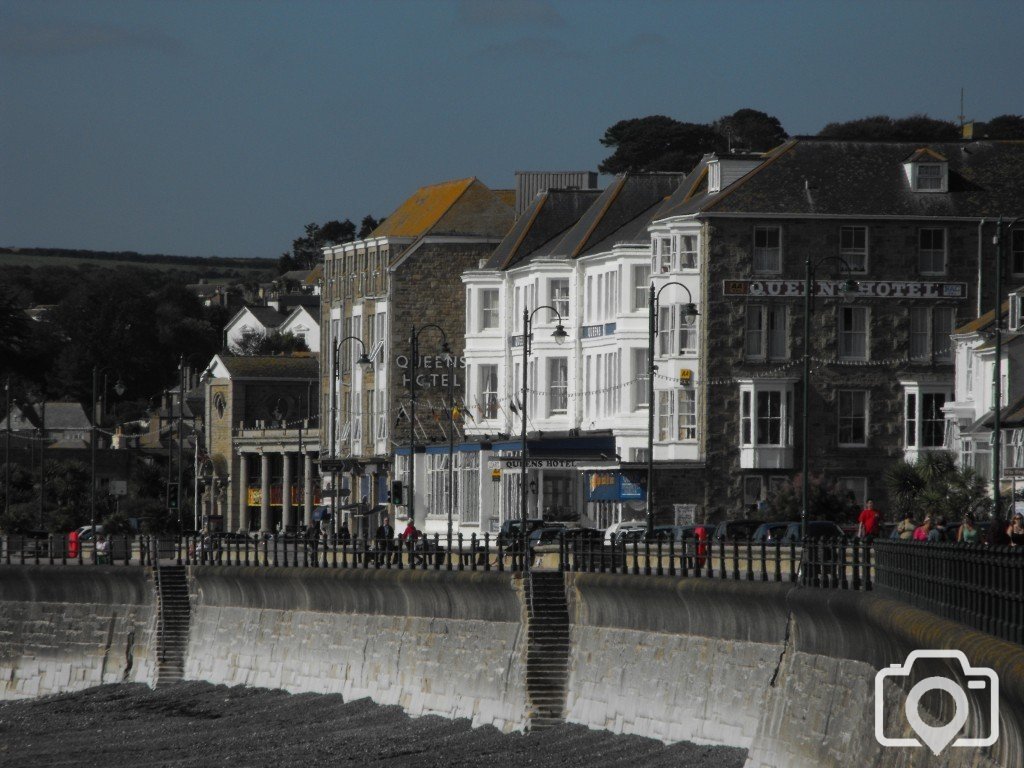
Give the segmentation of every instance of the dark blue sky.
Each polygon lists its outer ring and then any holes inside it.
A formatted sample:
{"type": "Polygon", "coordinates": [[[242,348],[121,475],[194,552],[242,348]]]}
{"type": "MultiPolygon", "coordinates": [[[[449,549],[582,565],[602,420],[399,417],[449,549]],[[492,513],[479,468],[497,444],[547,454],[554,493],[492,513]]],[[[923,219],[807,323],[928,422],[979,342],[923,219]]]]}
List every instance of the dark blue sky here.
{"type": "Polygon", "coordinates": [[[621,119],[659,113],[703,123],[748,106],[776,115],[790,134],[815,133],[827,122],[881,113],[900,116],[921,112],[955,121],[963,86],[969,118],[1024,112],[1023,2],[1019,0],[840,2],[730,2],[486,0],[381,0],[377,2],[119,1],[0,0],[0,245],[74,247],[197,255],[277,256],[309,221],[386,215],[420,185],[472,175],[495,187],[512,187],[514,170],[593,169],[608,152],[597,142],[607,127],[621,119]]]}

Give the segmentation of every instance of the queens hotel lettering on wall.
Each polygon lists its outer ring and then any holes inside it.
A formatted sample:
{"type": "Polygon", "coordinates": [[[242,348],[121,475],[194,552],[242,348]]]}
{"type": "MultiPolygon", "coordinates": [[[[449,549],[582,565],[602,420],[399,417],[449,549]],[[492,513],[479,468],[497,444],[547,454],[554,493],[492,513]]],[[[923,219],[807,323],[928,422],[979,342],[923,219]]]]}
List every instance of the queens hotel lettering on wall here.
{"type": "MultiPolygon", "coordinates": [[[[465,357],[457,356],[450,359],[444,355],[420,355],[416,369],[416,386],[423,388],[440,387],[446,389],[449,385],[449,377],[453,377],[452,385],[456,388],[461,387],[463,382],[457,372],[465,367],[465,357]]],[[[411,382],[411,367],[408,355],[399,355],[395,357],[395,366],[402,371],[402,387],[408,387],[411,382]]]]}
{"type": "MultiPolygon", "coordinates": [[[[851,295],[872,298],[954,299],[967,299],[967,283],[908,281],[857,281],[857,290],[851,295]]],[[[799,297],[804,295],[804,280],[723,280],[723,292],[726,297],[776,297],[780,298],[799,297]]],[[[814,280],[814,295],[825,297],[843,297],[842,280],[814,280]]]]}

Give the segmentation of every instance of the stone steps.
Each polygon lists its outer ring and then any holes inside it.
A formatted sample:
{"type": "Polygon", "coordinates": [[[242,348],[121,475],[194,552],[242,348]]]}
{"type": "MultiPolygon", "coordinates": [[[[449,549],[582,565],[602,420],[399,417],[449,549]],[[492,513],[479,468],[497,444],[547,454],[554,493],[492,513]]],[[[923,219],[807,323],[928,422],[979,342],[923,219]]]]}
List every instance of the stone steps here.
{"type": "Polygon", "coordinates": [[[158,620],[157,624],[158,636],[157,640],[158,658],[157,687],[180,682],[184,675],[184,663],[187,649],[190,619],[190,605],[186,572],[184,566],[159,566],[155,571],[155,578],[157,589],[158,620]]]}
{"type": "Polygon", "coordinates": [[[530,572],[525,583],[527,614],[526,678],[529,707],[527,715],[530,730],[541,730],[563,724],[570,650],[568,610],[563,575],[558,572],[530,572]]]}

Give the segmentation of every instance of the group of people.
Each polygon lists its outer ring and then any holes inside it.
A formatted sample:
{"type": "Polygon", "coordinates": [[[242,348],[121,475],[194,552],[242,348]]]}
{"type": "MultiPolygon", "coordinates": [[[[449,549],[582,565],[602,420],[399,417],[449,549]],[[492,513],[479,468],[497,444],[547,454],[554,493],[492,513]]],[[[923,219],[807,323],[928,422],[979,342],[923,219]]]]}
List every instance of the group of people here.
{"type": "MultiPolygon", "coordinates": [[[[908,511],[903,519],[892,529],[890,539],[923,542],[954,541],[958,543],[970,544],[987,543],[994,546],[1024,547],[1024,514],[1016,511],[1007,525],[995,524],[989,527],[987,538],[983,533],[973,512],[966,512],[960,523],[950,525],[946,518],[940,515],[926,514],[920,523],[916,522],[912,513],[908,511]]],[[[881,517],[872,500],[868,500],[858,519],[858,536],[867,539],[877,538],[881,532],[881,517]]]]}

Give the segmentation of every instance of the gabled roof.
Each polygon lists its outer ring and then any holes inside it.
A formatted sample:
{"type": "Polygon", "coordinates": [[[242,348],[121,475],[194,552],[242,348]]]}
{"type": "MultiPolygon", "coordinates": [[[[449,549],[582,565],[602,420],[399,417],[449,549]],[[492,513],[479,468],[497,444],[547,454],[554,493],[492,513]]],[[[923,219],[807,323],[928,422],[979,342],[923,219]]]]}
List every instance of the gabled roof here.
{"type": "Polygon", "coordinates": [[[617,177],[553,248],[551,255],[572,258],[602,252],[619,242],[638,242],[641,238],[640,233],[646,234],[646,225],[651,221],[651,216],[684,179],[684,173],[645,173],[641,174],[623,174],[617,177]]]}
{"type": "MultiPolygon", "coordinates": [[[[92,425],[81,404],[74,402],[46,402],[45,407],[45,427],[46,431],[63,430],[90,430],[92,425]]],[[[11,431],[21,431],[37,429],[40,425],[40,416],[42,409],[39,405],[26,405],[12,406],[11,419],[11,431]]],[[[7,429],[7,417],[0,421],[0,432],[7,429]]]]}
{"type": "Polygon", "coordinates": [[[489,235],[504,236],[512,222],[513,212],[511,204],[474,177],[445,182],[420,188],[391,214],[371,233],[370,237],[420,238],[430,234],[469,235],[489,235]]]}
{"type": "Polygon", "coordinates": [[[286,316],[271,307],[263,306],[249,306],[241,308],[228,322],[225,327],[227,329],[231,328],[248,315],[250,316],[268,330],[272,330],[278,328],[283,322],[286,316]]]}
{"type": "Polygon", "coordinates": [[[848,216],[993,218],[1024,215],[1024,141],[941,142],[922,148],[920,143],[843,141],[798,139],[766,154],[766,162],[715,196],[703,196],[681,213],[848,216]],[[939,195],[911,191],[902,165],[909,155],[922,149],[948,159],[948,192],[939,195]]]}
{"type": "MultiPolygon", "coordinates": [[[[990,310],[953,331],[954,335],[963,335],[985,331],[994,324],[995,310],[990,310]]],[[[1009,309],[1009,301],[1003,301],[1001,308],[1001,312],[1004,318],[1008,315],[1009,309]]]]}
{"type": "Polygon", "coordinates": [[[251,356],[233,356],[219,355],[215,357],[212,365],[213,377],[218,378],[245,379],[258,378],[262,379],[303,380],[316,380],[319,376],[319,361],[308,354],[303,355],[251,356]]]}
{"type": "Polygon", "coordinates": [[[301,305],[295,307],[287,316],[280,326],[282,330],[289,326],[301,316],[309,319],[307,320],[319,329],[319,315],[311,312],[307,307],[301,305]]]}
{"type": "Polygon", "coordinates": [[[536,254],[549,251],[551,246],[582,216],[600,195],[600,190],[571,190],[551,189],[536,196],[493,253],[486,265],[486,269],[506,269],[529,260],[536,254]]]}
{"type": "Polygon", "coordinates": [[[905,163],[922,161],[931,162],[948,162],[948,158],[941,154],[935,150],[928,147],[921,147],[904,160],[905,163]]]}
{"type": "Polygon", "coordinates": [[[306,281],[312,270],[291,270],[282,274],[275,278],[275,282],[292,282],[301,283],[306,281]]]}

